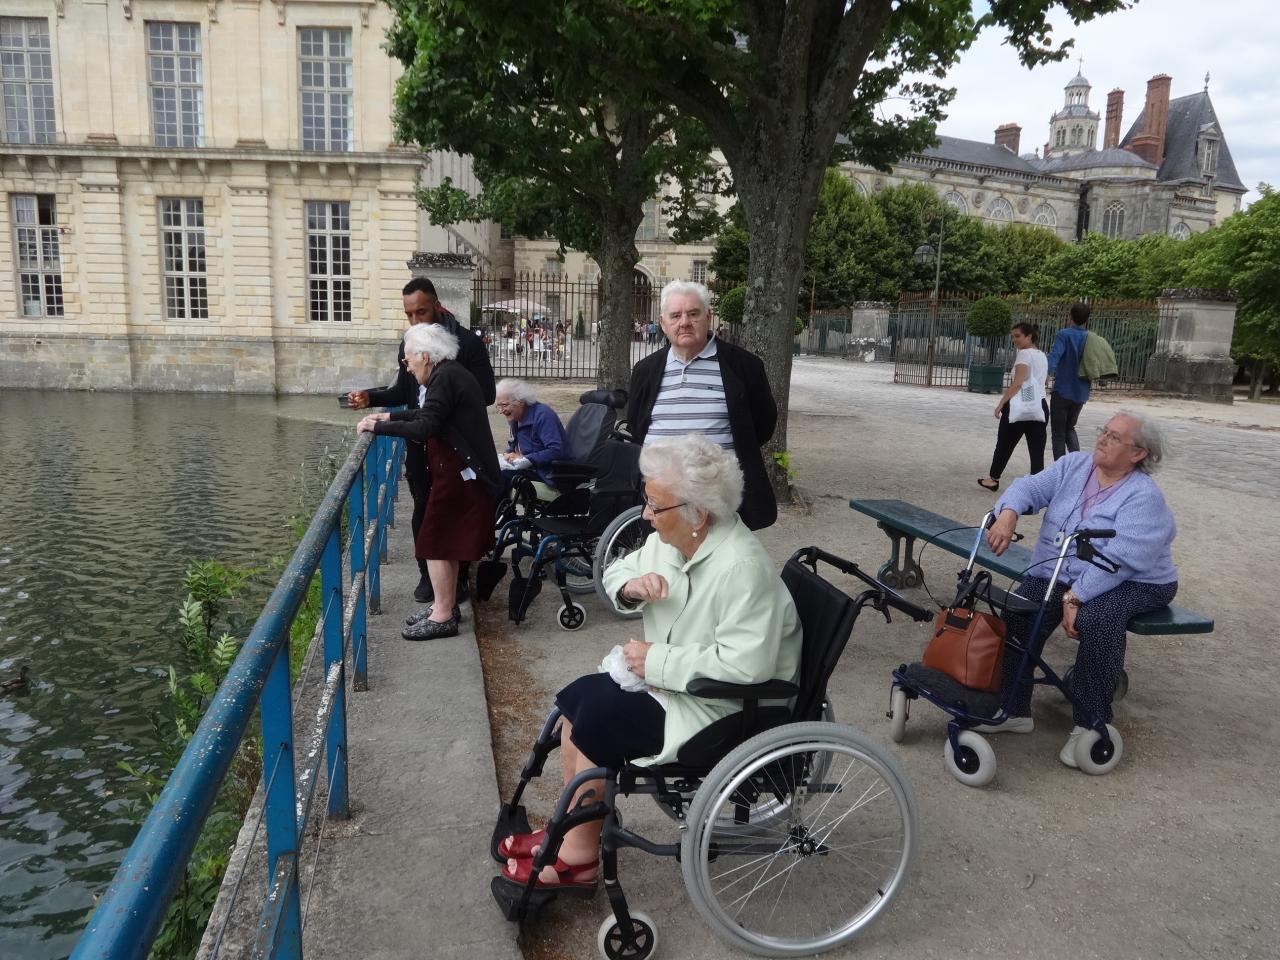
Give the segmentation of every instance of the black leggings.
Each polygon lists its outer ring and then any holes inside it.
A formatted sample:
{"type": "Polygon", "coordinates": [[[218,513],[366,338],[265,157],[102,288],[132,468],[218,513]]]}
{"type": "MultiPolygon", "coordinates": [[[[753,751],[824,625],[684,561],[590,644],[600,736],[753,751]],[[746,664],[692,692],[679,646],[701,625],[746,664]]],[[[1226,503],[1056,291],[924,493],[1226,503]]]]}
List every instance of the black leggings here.
{"type": "MultiPolygon", "coordinates": [[[[1029,421],[1009,422],[1009,406],[1006,402],[1002,407],[997,439],[989,474],[992,479],[998,480],[1021,439],[1025,436],[1030,460],[1030,473],[1035,474],[1044,470],[1044,456],[1046,441],[1046,423],[1041,421],[1029,421]]],[[[1049,414],[1048,407],[1042,400],[1042,406],[1047,420],[1049,414]]]]}

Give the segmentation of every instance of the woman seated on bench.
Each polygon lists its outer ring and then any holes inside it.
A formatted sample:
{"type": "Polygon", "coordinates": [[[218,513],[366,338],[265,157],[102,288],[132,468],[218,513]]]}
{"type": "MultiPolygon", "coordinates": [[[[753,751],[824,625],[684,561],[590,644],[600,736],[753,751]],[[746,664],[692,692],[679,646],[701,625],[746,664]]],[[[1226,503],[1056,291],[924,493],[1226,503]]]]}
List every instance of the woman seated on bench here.
{"type": "MultiPolygon", "coordinates": [[[[596,767],[619,768],[633,759],[648,765],[672,762],[685,741],[714,721],[742,708],[740,702],[699,698],[683,692],[691,679],[707,678],[738,684],[797,679],[801,650],[801,626],[795,606],[770,557],[737,515],[744,480],[735,455],[699,435],[692,434],[646,444],[639,460],[645,483],[645,516],[657,532],[637,550],[609,566],[604,583],[619,609],[642,608],[645,641],[629,640],[622,649],[627,669],[646,684],[628,693],[605,671],[581,677],[559,692],[556,702],[563,715],[560,746],[565,784],[580,772],[596,767]]],[[[596,881],[601,820],[581,824],[565,833],[557,864],[544,868],[538,886],[592,887],[596,881]]],[[[507,838],[498,851],[509,859],[503,875],[520,883],[527,883],[534,853],[546,834],[540,831],[507,838]]],[[[589,791],[602,798],[604,781],[591,781],[580,789],[574,803],[589,791]]]]}
{"type": "MultiPolygon", "coordinates": [[[[1092,453],[1069,453],[1043,472],[1016,480],[996,505],[997,520],[987,533],[988,546],[998,556],[1008,549],[1020,515],[1045,510],[1030,574],[1023,579],[1018,593],[1035,602],[1041,601],[1063,537],[1078,528],[1115,529],[1115,538],[1099,542],[1099,549],[1121,567],[1112,574],[1069,555],[1044,620],[1046,633],[1061,623],[1068,636],[1080,642],[1071,683],[1074,727],[1059,759],[1074,768],[1074,741],[1090,724],[1112,721],[1112,700],[1124,662],[1127,624],[1136,615],[1168,606],[1177,592],[1177,573],[1169,550],[1176,533],[1174,520],[1159,488],[1149,475],[1164,457],[1164,443],[1157,424],[1140,414],[1118,413],[1100,432],[1092,453]]],[[[1015,720],[979,729],[988,732],[1032,732],[1030,709],[1032,685],[1024,682],[1012,700],[1015,720]]],[[[1010,636],[1025,642],[1034,617],[1010,613],[1005,616],[1010,636]]],[[[1004,659],[1005,684],[1012,684],[1019,657],[1007,655],[1004,659]]]]}

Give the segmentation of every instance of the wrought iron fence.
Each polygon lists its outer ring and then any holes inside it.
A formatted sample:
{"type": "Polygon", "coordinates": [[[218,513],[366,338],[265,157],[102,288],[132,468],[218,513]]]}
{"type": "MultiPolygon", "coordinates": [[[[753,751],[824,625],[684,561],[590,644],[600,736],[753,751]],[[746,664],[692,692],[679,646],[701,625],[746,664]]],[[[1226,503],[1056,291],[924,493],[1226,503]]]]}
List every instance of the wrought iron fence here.
{"type": "MultiPolygon", "coordinates": [[[[595,379],[598,367],[601,294],[598,281],[573,281],[562,275],[544,272],[505,278],[478,273],[473,280],[472,328],[484,338],[496,376],[529,379],[595,379]]],[[[632,326],[631,358],[632,364],[666,345],[659,323],[659,291],[642,274],[635,274],[630,315],[632,326]]]]}
{"type": "MultiPolygon", "coordinates": [[[[965,319],[970,306],[981,294],[947,294],[934,301],[931,296],[915,294],[902,297],[894,306],[886,329],[895,366],[894,382],[936,386],[968,386],[970,365],[989,364],[1003,366],[1007,377],[1015,352],[1007,337],[988,339],[968,335],[965,319]]],[[[1119,377],[1102,385],[1107,389],[1133,390],[1145,387],[1147,362],[1155,351],[1159,314],[1153,301],[1092,301],[1089,328],[1108,340],[1116,354],[1119,377]]],[[[1039,347],[1048,354],[1058,331],[1068,326],[1067,311],[1074,300],[1030,300],[1008,296],[1013,324],[1027,322],[1039,327],[1039,347]]]]}
{"type": "Polygon", "coordinates": [[[888,361],[893,358],[892,343],[889,332],[894,304],[887,302],[861,301],[839,310],[824,310],[811,313],[805,328],[796,338],[799,352],[809,355],[828,356],[868,361],[888,361]]]}

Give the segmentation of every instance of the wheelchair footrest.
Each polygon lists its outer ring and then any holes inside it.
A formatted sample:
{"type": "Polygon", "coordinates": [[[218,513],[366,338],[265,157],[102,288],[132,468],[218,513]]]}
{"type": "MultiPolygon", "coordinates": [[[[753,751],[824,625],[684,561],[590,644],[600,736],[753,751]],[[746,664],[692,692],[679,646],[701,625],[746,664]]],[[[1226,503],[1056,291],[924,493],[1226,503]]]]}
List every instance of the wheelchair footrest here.
{"type": "Polygon", "coordinates": [[[503,803],[491,839],[491,855],[495,862],[505,865],[507,860],[499,854],[498,849],[499,845],[506,837],[531,833],[532,829],[524,805],[517,805],[511,814],[506,814],[507,805],[503,803]]]}
{"type": "Polygon", "coordinates": [[[526,904],[520,905],[526,890],[525,885],[516,883],[499,874],[491,880],[491,891],[506,920],[515,922],[534,918],[546,905],[559,896],[570,896],[582,899],[593,899],[600,887],[591,888],[568,886],[561,890],[543,888],[533,890],[526,904]]]}
{"type": "Polygon", "coordinates": [[[541,577],[529,578],[515,575],[509,585],[508,593],[509,619],[518,623],[524,619],[529,607],[537,597],[542,588],[543,582],[541,577]]]}
{"type": "Polygon", "coordinates": [[[476,575],[476,592],[479,599],[483,601],[488,601],[497,585],[505,576],[508,571],[508,564],[505,560],[487,559],[478,561],[476,575]]]}

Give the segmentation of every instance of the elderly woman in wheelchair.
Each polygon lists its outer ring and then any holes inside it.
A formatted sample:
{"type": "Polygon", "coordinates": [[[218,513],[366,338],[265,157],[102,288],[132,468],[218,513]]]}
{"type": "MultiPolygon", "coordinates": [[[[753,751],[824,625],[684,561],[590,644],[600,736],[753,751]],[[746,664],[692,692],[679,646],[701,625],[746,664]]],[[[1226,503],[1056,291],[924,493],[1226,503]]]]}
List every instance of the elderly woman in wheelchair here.
{"type": "Polygon", "coordinates": [[[579,678],[561,690],[494,830],[491,852],[504,867],[491,886],[507,920],[526,920],[554,896],[591,896],[602,877],[612,912],[600,929],[597,945],[606,960],[649,958],[657,945],[654,921],[629,909],[618,874],[618,850],[626,846],[678,859],[690,900],[718,936],[738,948],[770,956],[801,956],[829,950],[851,939],[891,903],[910,867],[918,837],[911,789],[891,756],[856,730],[833,723],[825,688],[862,607],[897,608],[921,620],[930,616],[849,563],[811,546],[793,556],[779,577],[767,553],[737,515],[743,479],[735,457],[697,434],[656,441],[643,449],[644,513],[656,533],[605,572],[605,585],[616,606],[642,611],[644,640],[631,640],[608,657],[600,672],[579,678]],[[561,749],[564,790],[544,829],[532,831],[519,797],[555,748],[561,749]],[[616,800],[633,794],[650,795],[680,825],[679,843],[653,842],[623,827],[616,800]],[[820,560],[869,586],[853,599],[817,574],[820,560]]]}
{"type": "MultiPolygon", "coordinates": [[[[713,721],[740,708],[733,701],[700,699],[685,692],[687,683],[698,676],[743,684],[796,679],[800,656],[800,625],[794,604],[765,550],[737,516],[743,476],[734,456],[697,434],[653,443],[642,452],[640,464],[645,483],[645,514],[656,530],[643,547],[608,568],[605,585],[619,609],[642,609],[645,641],[631,640],[621,650],[628,671],[644,683],[629,693],[605,671],[583,676],[560,691],[555,701],[562,716],[561,751],[565,783],[592,767],[620,768],[629,760],[652,764],[673,760],[681,744],[713,721]]],[[[567,831],[557,863],[540,872],[538,885],[595,886],[601,821],[594,820],[567,831]]],[[[509,837],[498,850],[510,855],[504,875],[521,884],[528,880],[532,856],[545,832],[509,837]]],[[[580,786],[578,796],[602,796],[604,783],[595,779],[580,786]]]]}

